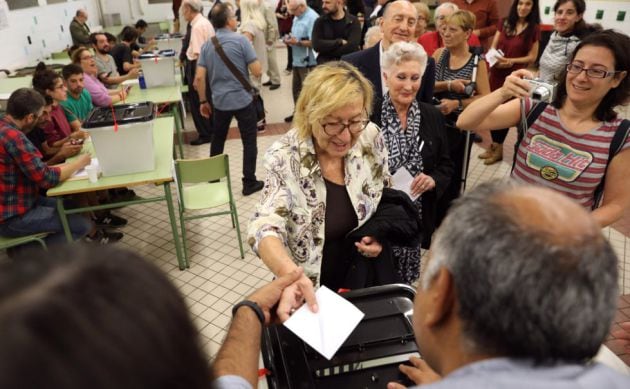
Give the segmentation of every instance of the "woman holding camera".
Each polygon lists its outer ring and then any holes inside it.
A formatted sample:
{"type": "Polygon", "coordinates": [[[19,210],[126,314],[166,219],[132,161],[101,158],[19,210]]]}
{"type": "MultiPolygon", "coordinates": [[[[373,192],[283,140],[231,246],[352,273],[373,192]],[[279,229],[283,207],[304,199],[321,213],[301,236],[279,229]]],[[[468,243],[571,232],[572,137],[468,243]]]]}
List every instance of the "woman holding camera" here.
{"type": "Polygon", "coordinates": [[[445,26],[442,31],[444,47],[435,51],[433,55],[436,62],[436,73],[435,96],[440,102],[438,107],[445,118],[447,127],[447,139],[454,168],[450,183],[438,205],[438,212],[437,225],[443,219],[450,204],[461,193],[463,167],[465,159],[469,153],[471,146],[466,150],[466,134],[455,127],[455,123],[460,112],[475,100],[484,95],[490,93],[486,63],[477,53],[472,53],[467,42],[475,27],[475,15],[469,11],[459,10],[447,17],[445,26]]]}
{"type": "Polygon", "coordinates": [[[529,115],[529,124],[519,144],[511,177],[519,182],[546,186],[567,195],[585,207],[593,209],[593,215],[602,227],[614,223],[630,205],[630,138],[627,131],[628,121],[622,121],[614,110],[616,106],[623,104],[630,98],[630,81],[627,76],[630,65],[630,38],[622,33],[607,30],[587,36],[577,47],[565,68],[555,98],[550,105],[541,105],[529,97],[532,88],[527,79],[534,76],[526,70],[518,70],[507,78],[503,87],[476,101],[460,115],[457,125],[462,129],[490,130],[515,126],[529,115]],[[603,188],[603,201],[598,201],[603,188]]]}
{"type": "MultiPolygon", "coordinates": [[[[508,16],[498,27],[491,45],[493,49],[500,50],[503,54],[491,69],[489,78],[491,90],[499,89],[503,84],[505,80],[513,71],[524,68],[535,61],[538,55],[540,35],[540,29],[539,0],[514,0],[508,16]]],[[[492,131],[492,144],[487,151],[479,155],[479,158],[484,160],[484,165],[491,165],[502,160],[503,156],[503,144],[508,133],[509,128],[492,131]]]]}

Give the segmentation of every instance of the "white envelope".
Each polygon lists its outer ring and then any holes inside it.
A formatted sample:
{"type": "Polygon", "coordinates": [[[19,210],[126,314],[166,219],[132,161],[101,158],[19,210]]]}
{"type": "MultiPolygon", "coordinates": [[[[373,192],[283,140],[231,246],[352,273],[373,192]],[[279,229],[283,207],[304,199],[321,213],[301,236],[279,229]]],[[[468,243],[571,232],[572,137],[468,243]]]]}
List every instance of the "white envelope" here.
{"type": "Polygon", "coordinates": [[[283,324],[301,339],[326,358],[330,360],[364,317],[364,313],[351,303],[322,285],[315,293],[319,309],[317,313],[312,313],[306,304],[300,308],[283,324]]]}

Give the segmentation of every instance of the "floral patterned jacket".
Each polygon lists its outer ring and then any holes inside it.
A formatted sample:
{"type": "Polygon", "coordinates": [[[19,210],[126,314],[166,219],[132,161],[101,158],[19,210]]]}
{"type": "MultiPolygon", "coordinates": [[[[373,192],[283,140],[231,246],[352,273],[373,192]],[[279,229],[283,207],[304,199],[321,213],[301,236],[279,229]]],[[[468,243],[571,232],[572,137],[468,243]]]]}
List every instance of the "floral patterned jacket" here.
{"type": "MultiPolygon", "coordinates": [[[[259,242],[267,236],[275,236],[282,241],[296,264],[303,267],[306,275],[312,280],[315,286],[319,285],[324,242],[326,203],[326,188],[316,155],[312,139],[300,140],[297,135],[297,131],[293,129],[270,147],[265,155],[264,161],[267,174],[261,199],[250,222],[248,230],[248,242],[257,255],[259,242]]],[[[371,122],[362,133],[356,143],[349,151],[345,159],[345,184],[358,219],[358,227],[362,226],[374,213],[380,201],[383,188],[390,179],[387,163],[387,151],[382,137],[377,126],[371,122]]]]}

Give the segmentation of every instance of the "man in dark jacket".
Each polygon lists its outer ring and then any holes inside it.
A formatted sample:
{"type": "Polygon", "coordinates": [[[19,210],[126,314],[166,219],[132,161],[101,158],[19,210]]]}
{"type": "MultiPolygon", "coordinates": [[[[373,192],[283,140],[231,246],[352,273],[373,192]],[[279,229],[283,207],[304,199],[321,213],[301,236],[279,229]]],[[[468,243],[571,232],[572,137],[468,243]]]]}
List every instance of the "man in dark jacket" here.
{"type": "Polygon", "coordinates": [[[87,12],[83,9],[78,9],[69,27],[73,45],[80,46],[90,46],[90,30],[86,23],[88,18],[87,12]]]}
{"type": "Polygon", "coordinates": [[[330,61],[339,60],[342,56],[359,50],[361,35],[361,26],[356,16],[352,15],[345,11],[343,4],[345,0],[323,0],[322,7],[323,13],[315,22],[312,34],[312,41],[314,50],[318,52],[317,63],[320,64],[330,61]]]}

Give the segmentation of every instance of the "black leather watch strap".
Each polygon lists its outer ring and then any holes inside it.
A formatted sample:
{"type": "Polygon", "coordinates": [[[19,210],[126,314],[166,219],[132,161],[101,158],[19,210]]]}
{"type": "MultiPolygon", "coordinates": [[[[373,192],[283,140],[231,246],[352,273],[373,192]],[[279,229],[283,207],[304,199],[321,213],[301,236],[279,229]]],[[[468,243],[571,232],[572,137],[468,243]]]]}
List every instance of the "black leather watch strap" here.
{"type": "Polygon", "coordinates": [[[262,310],[258,304],[252,301],[248,300],[244,300],[235,305],[232,310],[232,315],[235,316],[238,309],[244,306],[248,307],[254,311],[259,319],[262,325],[266,324],[265,323],[265,318],[264,314],[262,310]]]}

